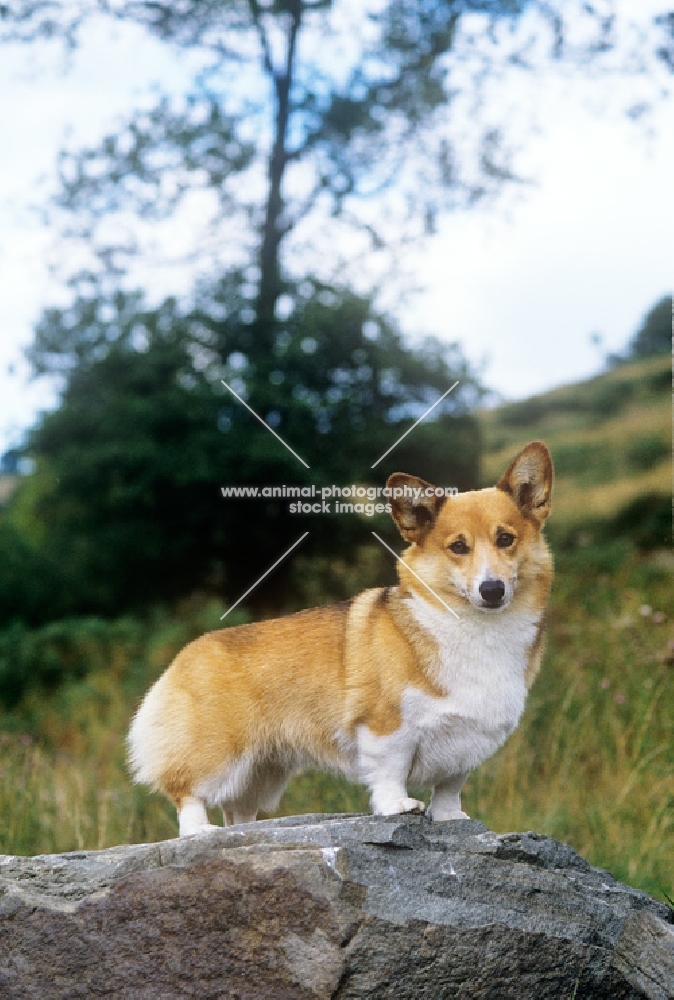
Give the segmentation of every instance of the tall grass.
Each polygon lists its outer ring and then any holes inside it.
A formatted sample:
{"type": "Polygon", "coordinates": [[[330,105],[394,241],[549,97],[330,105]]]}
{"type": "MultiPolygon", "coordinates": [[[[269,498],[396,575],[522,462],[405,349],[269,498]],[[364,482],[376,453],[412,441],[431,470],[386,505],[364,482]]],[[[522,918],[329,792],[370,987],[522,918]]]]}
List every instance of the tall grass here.
{"type": "Polygon", "coordinates": [[[534,687],[521,725],[502,751],[475,772],[466,788],[466,808],[496,830],[531,828],[566,841],[596,865],[607,868],[619,878],[659,896],[671,894],[674,847],[674,777],[672,711],[674,700],[674,635],[671,624],[673,611],[666,570],[655,561],[632,558],[611,572],[601,572],[602,558],[584,557],[560,561],[552,609],[549,646],[543,673],[534,687]]]}
{"type": "MultiPolygon", "coordinates": [[[[559,560],[550,614],[550,633],[544,666],[530,696],[521,725],[505,746],[470,776],[463,795],[465,810],[495,830],[533,829],[568,842],[593,863],[660,898],[673,895],[671,859],[674,855],[674,769],[672,761],[672,705],[674,701],[674,609],[669,591],[668,553],[642,558],[618,543],[612,548],[585,550],[559,560]]],[[[165,839],[177,835],[174,810],[162,797],[132,786],[125,769],[124,736],[132,713],[144,689],[193,632],[217,626],[219,608],[209,608],[196,615],[191,628],[180,622],[161,621],[124,647],[88,647],[95,668],[51,691],[37,687],[26,695],[0,739],[0,851],[27,854],[102,848],[119,843],[165,839]]],[[[365,789],[328,775],[304,774],[291,782],[279,809],[281,814],[367,810],[365,789]]]]}
{"type": "MultiPolygon", "coordinates": [[[[135,840],[137,830],[143,826],[143,807],[137,803],[138,795],[116,767],[101,768],[99,761],[74,760],[66,753],[53,754],[27,736],[11,737],[5,735],[0,744],[0,834],[4,852],[27,854],[63,852],[78,849],[100,849],[111,845],[135,840]]],[[[163,828],[165,838],[173,835],[169,816],[162,817],[157,808],[147,832],[157,833],[163,828]]]]}

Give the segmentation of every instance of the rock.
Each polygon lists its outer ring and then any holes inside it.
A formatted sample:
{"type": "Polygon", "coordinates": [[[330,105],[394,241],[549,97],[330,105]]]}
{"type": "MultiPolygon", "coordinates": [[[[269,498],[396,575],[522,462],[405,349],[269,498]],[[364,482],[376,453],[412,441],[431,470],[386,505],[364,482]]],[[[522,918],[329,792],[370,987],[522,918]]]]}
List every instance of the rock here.
{"type": "Polygon", "coordinates": [[[390,998],[396,1000],[455,998],[591,1000],[646,997],[661,1000],[674,997],[674,929],[670,909],[588,864],[568,846],[534,833],[494,834],[474,820],[434,823],[419,817],[339,816],[287,817],[161,843],[29,858],[0,856],[0,997],[59,1000],[97,997],[142,998],[229,997],[250,1000],[390,998]]]}

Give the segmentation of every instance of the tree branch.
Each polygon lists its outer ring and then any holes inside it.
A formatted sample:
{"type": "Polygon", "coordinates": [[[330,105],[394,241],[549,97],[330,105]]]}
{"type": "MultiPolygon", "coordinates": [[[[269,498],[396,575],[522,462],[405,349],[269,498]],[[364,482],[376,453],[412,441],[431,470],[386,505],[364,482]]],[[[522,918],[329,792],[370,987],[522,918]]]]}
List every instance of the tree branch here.
{"type": "Polygon", "coordinates": [[[263,55],[263,65],[266,73],[276,80],[276,72],[273,63],[270,44],[262,19],[262,13],[258,0],[248,0],[250,10],[254,25],[258,34],[259,39],[263,55]]]}

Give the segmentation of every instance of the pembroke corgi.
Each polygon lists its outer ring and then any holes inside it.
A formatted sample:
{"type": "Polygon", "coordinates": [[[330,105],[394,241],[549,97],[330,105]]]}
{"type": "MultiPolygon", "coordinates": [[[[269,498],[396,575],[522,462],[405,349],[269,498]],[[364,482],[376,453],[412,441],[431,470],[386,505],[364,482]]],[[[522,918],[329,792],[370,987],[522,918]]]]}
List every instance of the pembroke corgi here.
{"type": "Polygon", "coordinates": [[[398,566],[399,585],[370,590],[339,604],[307,610],[282,618],[213,631],[187,645],[144,697],[129,733],[130,765],[136,780],[163,791],[177,806],[180,836],[211,830],[205,806],[220,806],[226,825],[253,821],[259,809],[275,810],[290,776],[309,766],[337,771],[368,786],[373,812],[386,815],[424,811],[424,803],[408,795],[408,785],[433,789],[428,814],[434,820],[463,819],[459,793],[470,771],[494,753],[516,727],[541,659],[545,609],[552,578],[552,559],[541,530],[550,508],[553,468],[547,446],[535,440],[515,457],[495,487],[445,497],[418,477],[395,472],[390,478],[392,517],[408,546],[398,566]]]}

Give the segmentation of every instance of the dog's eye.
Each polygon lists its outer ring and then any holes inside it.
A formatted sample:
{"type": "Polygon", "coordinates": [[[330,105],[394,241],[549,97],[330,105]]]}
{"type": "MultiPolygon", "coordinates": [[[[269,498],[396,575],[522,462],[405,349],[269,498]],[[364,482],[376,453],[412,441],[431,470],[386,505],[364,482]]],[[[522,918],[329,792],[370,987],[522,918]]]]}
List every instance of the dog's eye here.
{"type": "Polygon", "coordinates": [[[464,554],[468,553],[469,549],[468,545],[462,539],[458,539],[449,545],[449,549],[456,554],[464,554]]]}
{"type": "Polygon", "coordinates": [[[503,531],[498,534],[496,541],[497,547],[505,548],[511,546],[515,540],[514,535],[508,532],[503,531]]]}

